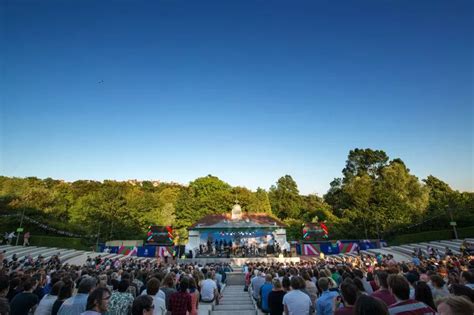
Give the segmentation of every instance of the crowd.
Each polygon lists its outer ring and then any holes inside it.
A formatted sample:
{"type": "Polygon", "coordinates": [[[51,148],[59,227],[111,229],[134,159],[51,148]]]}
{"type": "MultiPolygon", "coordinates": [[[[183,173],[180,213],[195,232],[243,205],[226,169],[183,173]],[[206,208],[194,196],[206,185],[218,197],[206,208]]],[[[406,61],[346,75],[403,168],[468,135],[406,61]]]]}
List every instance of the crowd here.
{"type": "MultiPolygon", "coordinates": [[[[246,288],[254,299],[262,311],[271,315],[321,315],[426,314],[455,315],[474,314],[474,256],[464,255],[453,255],[416,251],[410,263],[399,263],[391,256],[327,257],[295,263],[248,263],[243,266],[246,288]]],[[[207,265],[166,263],[155,260],[143,260],[129,257],[125,259],[96,257],[87,259],[84,265],[78,266],[62,263],[58,254],[49,258],[15,257],[6,260],[4,253],[0,253],[0,315],[96,315],[100,314],[115,315],[197,315],[200,303],[219,303],[222,288],[231,269],[227,264],[211,264],[207,265]]]]}
{"type": "Polygon", "coordinates": [[[197,315],[199,303],[219,303],[220,291],[226,280],[226,273],[232,270],[227,264],[211,264],[203,266],[196,264],[167,264],[149,260],[142,261],[136,258],[118,259],[105,259],[100,256],[88,259],[82,267],[61,263],[58,255],[54,255],[50,259],[25,257],[21,259],[13,256],[11,260],[4,259],[4,253],[0,254],[0,315],[96,315],[100,314],[115,315],[197,315]]]}
{"type": "Polygon", "coordinates": [[[205,243],[200,244],[195,254],[192,250],[188,258],[193,258],[194,254],[197,257],[258,257],[279,256],[281,253],[285,257],[291,256],[290,245],[287,241],[282,246],[272,238],[268,239],[260,237],[259,238],[253,237],[255,238],[238,238],[234,241],[223,239],[216,239],[213,243],[210,239],[205,243]]]}
{"type": "Polygon", "coordinates": [[[391,255],[373,257],[361,255],[356,257],[340,258],[327,258],[293,264],[283,264],[249,263],[244,268],[246,275],[246,289],[250,290],[253,297],[262,311],[271,315],[305,315],[309,314],[326,315],[426,315],[430,314],[451,315],[474,315],[474,256],[444,256],[437,259],[429,255],[417,257],[418,263],[397,263],[391,255]]]}

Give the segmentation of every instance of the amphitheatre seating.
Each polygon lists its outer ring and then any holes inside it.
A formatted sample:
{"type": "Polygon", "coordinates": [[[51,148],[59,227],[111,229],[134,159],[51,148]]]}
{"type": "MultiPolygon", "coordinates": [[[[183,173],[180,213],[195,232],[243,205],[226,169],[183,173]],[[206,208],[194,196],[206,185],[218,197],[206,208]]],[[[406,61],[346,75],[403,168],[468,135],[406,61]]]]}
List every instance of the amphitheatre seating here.
{"type": "MultiPolygon", "coordinates": [[[[439,250],[440,254],[444,254],[447,246],[455,254],[460,254],[459,248],[463,241],[463,239],[456,240],[445,240],[426,242],[408,244],[397,246],[385,247],[380,249],[376,249],[362,250],[361,253],[367,255],[374,256],[379,253],[383,255],[387,255],[389,254],[393,255],[396,261],[411,261],[412,256],[414,249],[420,248],[425,255],[427,253],[426,249],[428,245],[429,246],[439,250]]],[[[353,257],[357,255],[356,253],[347,253],[345,254],[339,254],[334,256],[343,257],[353,257]]],[[[474,242],[474,239],[470,238],[465,239],[470,242],[474,242]]]]}
{"type": "Polygon", "coordinates": [[[244,285],[229,285],[225,287],[222,293],[223,297],[220,301],[219,305],[212,305],[212,309],[209,311],[209,315],[257,315],[258,313],[257,309],[253,300],[250,295],[250,292],[244,292],[244,285]]]}
{"type": "MultiPolygon", "coordinates": [[[[54,247],[22,246],[0,245],[0,251],[6,251],[6,258],[10,260],[15,253],[20,260],[26,256],[31,255],[34,259],[40,255],[47,259],[54,255],[59,254],[60,259],[64,263],[79,265],[84,264],[88,256],[94,258],[100,255],[104,258],[109,258],[113,259],[118,258],[122,260],[127,258],[127,256],[116,254],[104,253],[100,253],[80,250],[56,248],[54,247]]],[[[383,255],[392,254],[396,261],[410,261],[415,248],[421,248],[422,252],[426,254],[426,247],[430,246],[439,250],[443,255],[446,247],[450,248],[454,254],[459,254],[459,248],[464,240],[441,240],[439,241],[434,241],[408,244],[397,246],[386,247],[379,249],[362,250],[361,253],[367,255],[374,256],[379,253],[383,255]]],[[[337,254],[332,257],[356,257],[358,253],[337,254]]],[[[319,257],[306,257],[306,259],[313,260],[317,260],[319,257]]],[[[140,257],[139,260],[144,261],[151,258],[145,257],[140,257]]],[[[466,240],[474,243],[474,238],[467,238],[466,240]]]]}

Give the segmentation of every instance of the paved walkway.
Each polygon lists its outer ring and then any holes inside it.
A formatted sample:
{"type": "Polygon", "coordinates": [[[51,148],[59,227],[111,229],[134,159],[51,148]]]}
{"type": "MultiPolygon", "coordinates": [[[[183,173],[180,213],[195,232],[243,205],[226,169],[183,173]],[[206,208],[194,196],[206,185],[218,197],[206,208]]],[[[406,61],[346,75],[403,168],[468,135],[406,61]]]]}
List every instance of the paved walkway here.
{"type": "Polygon", "coordinates": [[[257,311],[253,301],[249,293],[244,291],[244,285],[227,285],[224,290],[222,299],[220,301],[219,305],[214,305],[212,311],[211,309],[210,315],[256,315],[257,311]]]}
{"type": "Polygon", "coordinates": [[[212,305],[204,303],[199,303],[199,315],[257,315],[258,313],[254,302],[249,293],[244,291],[245,276],[240,270],[239,271],[227,273],[226,285],[223,290],[221,299],[219,305],[212,305]]]}

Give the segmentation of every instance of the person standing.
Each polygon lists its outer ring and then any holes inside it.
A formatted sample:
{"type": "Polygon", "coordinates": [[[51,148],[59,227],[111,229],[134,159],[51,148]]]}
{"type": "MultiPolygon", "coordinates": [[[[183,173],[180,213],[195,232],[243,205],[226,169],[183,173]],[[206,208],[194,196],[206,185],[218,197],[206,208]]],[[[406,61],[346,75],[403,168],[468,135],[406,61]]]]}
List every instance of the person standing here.
{"type": "Polygon", "coordinates": [[[268,298],[268,303],[269,311],[270,315],[282,315],[284,310],[283,305],[283,297],[285,296],[286,292],[282,290],[282,285],[278,278],[276,278],[272,280],[273,288],[271,292],[269,293],[268,298]]]}
{"type": "Polygon", "coordinates": [[[252,295],[256,302],[257,301],[258,301],[260,297],[260,290],[261,286],[265,283],[265,279],[261,270],[258,270],[257,276],[256,276],[252,279],[251,280],[252,295]]]}
{"type": "Polygon", "coordinates": [[[143,295],[149,294],[153,299],[154,306],[153,315],[165,315],[167,311],[166,308],[166,304],[165,300],[166,298],[165,294],[161,291],[160,291],[160,282],[157,278],[154,278],[154,277],[147,281],[146,288],[142,294],[143,295]],[[160,292],[163,294],[160,296],[160,292]],[[143,293],[145,293],[146,290],[146,294],[143,293]]]}
{"type": "Polygon", "coordinates": [[[52,312],[53,306],[58,297],[59,292],[64,283],[63,281],[57,281],[53,286],[50,292],[43,297],[39,303],[39,304],[34,313],[34,315],[50,315],[52,312]]]}
{"type": "Polygon", "coordinates": [[[338,293],[334,291],[330,291],[329,288],[330,279],[326,277],[323,277],[318,280],[318,285],[322,293],[316,303],[316,313],[319,315],[333,315],[334,311],[333,308],[335,299],[338,295],[338,293]]]}
{"type": "Polygon", "coordinates": [[[12,300],[10,304],[11,311],[10,315],[25,315],[30,313],[33,313],[39,302],[37,295],[33,293],[37,285],[37,281],[29,276],[23,283],[23,292],[17,294],[12,300]]]}
{"type": "Polygon", "coordinates": [[[84,277],[79,284],[78,293],[74,296],[71,297],[64,301],[60,308],[58,312],[59,315],[76,315],[80,314],[86,310],[88,298],[89,294],[96,288],[96,280],[91,277],[84,277]]]}
{"type": "Polygon", "coordinates": [[[199,292],[197,288],[196,282],[194,278],[190,277],[189,280],[189,291],[191,296],[192,304],[192,309],[189,315],[198,315],[198,309],[199,301],[200,297],[199,292]]]}
{"type": "Polygon", "coordinates": [[[269,313],[269,309],[268,298],[269,294],[272,290],[273,286],[272,285],[272,276],[271,274],[267,274],[265,278],[265,283],[261,286],[260,290],[261,308],[264,313],[269,313]]]}
{"type": "Polygon", "coordinates": [[[23,239],[23,246],[27,246],[31,245],[29,243],[29,239],[31,235],[29,231],[25,233],[23,239]]]}
{"type": "Polygon", "coordinates": [[[141,295],[134,300],[132,307],[132,315],[152,315],[154,307],[153,303],[153,299],[151,296],[147,295],[141,295]]]}
{"type": "Polygon", "coordinates": [[[111,294],[108,288],[102,287],[98,287],[88,296],[87,300],[86,311],[80,314],[83,315],[100,315],[107,312],[110,298],[111,298],[111,294]]]}
{"type": "Polygon", "coordinates": [[[110,296],[108,315],[128,315],[131,311],[132,306],[134,298],[131,293],[127,292],[129,285],[129,280],[121,280],[118,285],[118,290],[112,293],[111,298],[110,296]]]}
{"type": "MultiPolygon", "coordinates": [[[[291,286],[292,290],[284,295],[282,304],[284,305],[285,315],[309,315],[311,311],[312,306],[311,301],[308,295],[300,290],[304,289],[305,283],[303,279],[299,276],[295,276],[291,278],[291,286]]],[[[318,313],[318,315],[323,315],[327,313],[318,313]]]]}

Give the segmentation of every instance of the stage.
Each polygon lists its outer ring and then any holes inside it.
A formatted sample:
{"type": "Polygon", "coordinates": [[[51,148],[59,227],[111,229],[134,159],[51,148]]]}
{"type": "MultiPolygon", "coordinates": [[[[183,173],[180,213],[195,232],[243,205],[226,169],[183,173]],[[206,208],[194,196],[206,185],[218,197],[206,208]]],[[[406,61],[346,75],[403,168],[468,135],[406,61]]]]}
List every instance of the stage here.
{"type": "Polygon", "coordinates": [[[267,263],[300,263],[300,257],[233,257],[229,258],[203,257],[200,258],[192,258],[178,259],[178,263],[182,264],[191,263],[197,263],[203,265],[215,263],[227,263],[234,266],[243,266],[244,264],[249,262],[254,263],[262,262],[267,263]]]}

